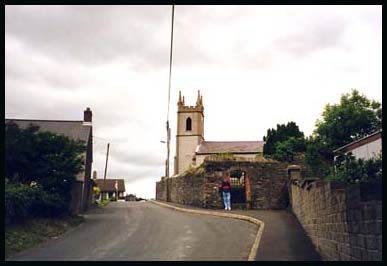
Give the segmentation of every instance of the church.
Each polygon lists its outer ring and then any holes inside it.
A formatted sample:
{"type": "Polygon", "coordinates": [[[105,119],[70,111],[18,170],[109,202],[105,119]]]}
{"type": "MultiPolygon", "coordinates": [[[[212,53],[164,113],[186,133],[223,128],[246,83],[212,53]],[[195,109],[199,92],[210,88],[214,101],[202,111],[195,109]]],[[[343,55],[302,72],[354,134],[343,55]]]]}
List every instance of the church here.
{"type": "Polygon", "coordinates": [[[206,208],[214,208],[218,209],[223,207],[222,199],[218,189],[219,184],[224,178],[229,176],[231,185],[231,201],[233,208],[250,209],[284,209],[289,205],[288,188],[288,164],[264,158],[263,153],[264,141],[206,141],[204,133],[204,108],[202,95],[198,92],[195,106],[186,105],[184,96],[179,92],[178,100],[176,142],[176,154],[174,158],[174,174],[168,178],[162,178],[156,184],[156,199],[169,202],[206,208]],[[198,171],[194,170],[200,166],[204,166],[198,171]]]}
{"type": "Polygon", "coordinates": [[[206,157],[209,156],[219,154],[231,154],[237,157],[242,157],[246,159],[253,159],[258,155],[263,153],[264,141],[206,141],[204,135],[204,112],[203,99],[199,90],[195,106],[189,106],[185,105],[185,98],[181,95],[181,91],[179,91],[177,118],[176,151],[176,155],[174,158],[174,176],[177,176],[185,172],[190,166],[197,167],[201,165],[206,157]]]}

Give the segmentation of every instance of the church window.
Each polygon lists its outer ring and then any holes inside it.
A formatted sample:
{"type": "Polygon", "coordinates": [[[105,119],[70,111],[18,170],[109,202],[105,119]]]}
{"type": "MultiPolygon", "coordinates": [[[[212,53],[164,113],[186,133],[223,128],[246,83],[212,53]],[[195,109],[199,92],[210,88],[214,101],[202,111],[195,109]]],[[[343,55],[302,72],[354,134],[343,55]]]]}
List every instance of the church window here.
{"type": "Polygon", "coordinates": [[[186,131],[191,131],[192,129],[192,121],[190,117],[188,117],[186,121],[186,131]]]}

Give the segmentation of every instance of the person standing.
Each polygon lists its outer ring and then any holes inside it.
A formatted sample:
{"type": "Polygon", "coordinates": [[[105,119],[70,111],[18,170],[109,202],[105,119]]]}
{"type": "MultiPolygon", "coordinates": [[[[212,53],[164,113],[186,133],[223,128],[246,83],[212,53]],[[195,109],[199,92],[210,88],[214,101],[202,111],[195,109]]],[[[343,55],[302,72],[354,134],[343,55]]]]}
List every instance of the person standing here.
{"type": "Polygon", "coordinates": [[[223,201],[224,202],[225,210],[231,210],[231,189],[230,178],[229,176],[224,178],[219,188],[222,193],[223,201]]]}

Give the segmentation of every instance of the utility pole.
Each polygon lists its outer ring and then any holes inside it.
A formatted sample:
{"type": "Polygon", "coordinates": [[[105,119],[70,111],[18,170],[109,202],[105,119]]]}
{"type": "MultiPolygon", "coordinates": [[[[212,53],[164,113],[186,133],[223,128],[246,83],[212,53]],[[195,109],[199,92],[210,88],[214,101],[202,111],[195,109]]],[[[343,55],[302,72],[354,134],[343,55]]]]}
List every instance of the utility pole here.
{"type": "MultiPolygon", "coordinates": [[[[106,161],[105,166],[104,178],[103,185],[103,190],[105,190],[106,179],[107,169],[108,160],[109,150],[110,142],[109,144],[108,142],[107,147],[106,161]]],[[[104,194],[105,193],[101,194],[104,195],[104,194]]]]}
{"type": "Polygon", "coordinates": [[[167,157],[166,168],[166,172],[167,190],[166,188],[167,194],[167,202],[171,201],[170,200],[170,180],[169,167],[170,147],[170,137],[169,116],[170,96],[171,84],[171,80],[172,60],[173,40],[173,34],[174,14],[174,5],[172,5],[172,15],[171,32],[170,53],[170,64],[169,77],[168,98],[168,105],[167,120],[166,124],[167,134],[167,157]]]}
{"type": "Polygon", "coordinates": [[[170,148],[170,132],[169,121],[167,121],[167,160],[166,167],[167,185],[167,202],[171,201],[170,200],[170,181],[169,166],[170,148]]]}

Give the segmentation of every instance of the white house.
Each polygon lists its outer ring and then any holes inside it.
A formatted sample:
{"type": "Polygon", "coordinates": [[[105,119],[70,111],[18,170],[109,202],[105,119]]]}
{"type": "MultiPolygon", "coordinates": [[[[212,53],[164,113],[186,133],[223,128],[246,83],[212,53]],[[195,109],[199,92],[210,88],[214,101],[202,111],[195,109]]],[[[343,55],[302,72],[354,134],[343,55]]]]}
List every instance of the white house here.
{"type": "Polygon", "coordinates": [[[377,131],[365,137],[350,143],[335,150],[334,151],[335,154],[346,154],[351,152],[355,158],[360,159],[368,160],[369,159],[374,158],[379,155],[382,151],[382,130],[377,131]]]}

